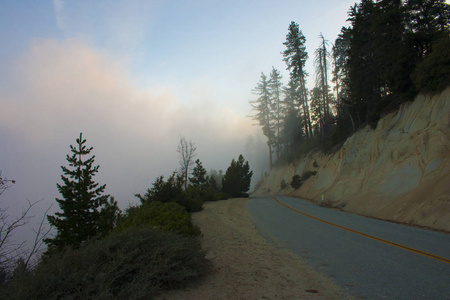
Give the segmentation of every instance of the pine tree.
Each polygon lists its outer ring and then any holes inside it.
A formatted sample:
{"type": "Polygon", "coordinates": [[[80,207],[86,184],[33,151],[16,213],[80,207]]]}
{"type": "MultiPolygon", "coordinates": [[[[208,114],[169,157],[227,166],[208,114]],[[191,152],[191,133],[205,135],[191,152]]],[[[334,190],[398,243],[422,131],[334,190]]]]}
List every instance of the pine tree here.
{"type": "Polygon", "coordinates": [[[356,107],[358,126],[364,123],[369,119],[372,121],[372,113],[375,107],[380,101],[382,95],[381,86],[381,77],[377,56],[379,56],[377,45],[380,41],[380,38],[374,30],[373,25],[375,20],[373,16],[377,16],[377,8],[373,0],[362,0],[360,4],[351,7],[349,14],[349,19],[352,25],[351,32],[350,45],[348,63],[349,84],[351,100],[356,107]]]}
{"type": "Polygon", "coordinates": [[[283,154],[288,156],[286,157],[291,157],[296,151],[304,140],[304,134],[303,136],[302,126],[303,122],[301,116],[295,108],[288,108],[283,122],[283,129],[281,133],[281,141],[283,144],[283,154]]]}
{"type": "Polygon", "coordinates": [[[193,176],[189,178],[192,187],[198,188],[202,190],[208,189],[210,185],[210,181],[208,176],[206,175],[207,173],[206,169],[203,166],[200,160],[198,159],[195,161],[196,165],[193,170],[192,175],[193,176]]]}
{"type": "Polygon", "coordinates": [[[343,99],[348,100],[348,74],[347,67],[348,53],[350,46],[350,28],[342,27],[340,33],[336,39],[332,49],[333,63],[334,67],[332,72],[333,76],[332,80],[335,84],[336,96],[338,111],[343,99]]]}
{"type": "Polygon", "coordinates": [[[272,71],[270,75],[270,78],[268,83],[272,99],[271,101],[273,105],[273,113],[275,132],[275,147],[277,158],[278,160],[281,155],[281,133],[286,109],[285,108],[284,103],[281,98],[281,96],[283,89],[281,81],[282,77],[279,71],[272,66],[272,71]]]}
{"type": "Polygon", "coordinates": [[[247,193],[250,187],[251,179],[253,173],[250,169],[248,161],[247,162],[241,154],[237,161],[233,159],[224,176],[222,180],[222,191],[227,194],[233,197],[248,197],[247,193]]]}
{"type": "Polygon", "coordinates": [[[415,54],[417,61],[421,61],[427,54],[431,53],[433,44],[436,41],[442,38],[448,37],[450,28],[450,5],[444,0],[406,0],[406,6],[408,19],[407,34],[407,41],[413,45],[415,54]]]}
{"type": "Polygon", "coordinates": [[[308,57],[305,44],[306,39],[299,27],[293,20],[289,26],[288,33],[286,36],[286,42],[284,44],[287,49],[282,52],[284,58],[282,59],[287,63],[287,68],[290,72],[291,78],[299,83],[299,95],[300,100],[299,105],[303,105],[303,117],[305,129],[305,134],[308,139],[312,138],[312,131],[306,87],[306,76],[308,75],[305,69],[305,64],[308,57]]]}
{"type": "Polygon", "coordinates": [[[184,175],[174,172],[168,178],[166,182],[163,175],[157,177],[151,188],[147,189],[146,193],[144,195],[138,194],[134,194],[142,203],[159,202],[164,202],[162,203],[177,201],[181,196],[183,192],[184,180],[184,175]]]}
{"type": "Polygon", "coordinates": [[[85,144],[86,140],[82,138],[82,133],[80,133],[80,137],[76,140],[77,146],[70,146],[72,156],[67,155],[66,159],[69,163],[69,168],[61,166],[63,173],[61,177],[63,184],[57,184],[58,190],[62,196],[62,199],[55,198],[62,212],[55,212],[55,216],[47,216],[49,223],[57,229],[57,233],[54,238],[44,240],[49,247],[49,253],[62,251],[67,246],[74,248],[79,247],[82,242],[105,231],[105,226],[103,216],[111,213],[111,210],[117,210],[117,204],[114,200],[108,206],[108,199],[109,195],[103,195],[106,185],[100,185],[94,182],[93,178],[98,171],[100,166],[93,166],[95,156],[84,158],[92,152],[93,147],[88,148],[85,144]]]}
{"type": "Polygon", "coordinates": [[[275,135],[273,123],[274,107],[267,77],[264,73],[261,73],[261,79],[254,90],[253,89],[253,93],[259,96],[257,100],[249,102],[253,108],[257,112],[253,119],[258,121],[260,126],[262,127],[263,133],[268,139],[267,144],[269,148],[269,166],[271,170],[273,163],[272,155],[273,151],[272,148],[274,144],[275,139],[275,135]]]}
{"type": "Polygon", "coordinates": [[[296,104],[300,102],[299,97],[298,88],[299,90],[299,84],[296,78],[291,77],[288,82],[286,87],[284,87],[283,91],[285,96],[284,99],[284,103],[287,111],[292,111],[296,109],[299,105],[296,104]]]}
{"type": "Polygon", "coordinates": [[[333,70],[332,72],[333,76],[332,80],[335,84],[336,96],[336,106],[337,114],[336,118],[337,124],[337,129],[342,139],[343,139],[352,132],[356,131],[356,126],[354,118],[356,106],[351,104],[350,99],[348,83],[349,83],[348,70],[348,53],[350,46],[350,41],[351,29],[342,26],[340,33],[335,41],[332,49],[333,63],[333,70]]]}
{"type": "MultiPolygon", "coordinates": [[[[330,55],[327,46],[327,42],[321,33],[319,37],[321,40],[321,45],[316,49],[315,54],[316,78],[316,87],[320,91],[322,100],[320,101],[315,100],[316,104],[315,111],[317,119],[316,120],[320,125],[320,131],[324,137],[329,135],[332,118],[330,107],[331,101],[329,96],[328,73],[328,59],[330,55]]],[[[311,97],[311,111],[313,111],[313,101],[314,101],[311,97]]],[[[311,93],[311,95],[317,93],[317,90],[311,93]]]]}

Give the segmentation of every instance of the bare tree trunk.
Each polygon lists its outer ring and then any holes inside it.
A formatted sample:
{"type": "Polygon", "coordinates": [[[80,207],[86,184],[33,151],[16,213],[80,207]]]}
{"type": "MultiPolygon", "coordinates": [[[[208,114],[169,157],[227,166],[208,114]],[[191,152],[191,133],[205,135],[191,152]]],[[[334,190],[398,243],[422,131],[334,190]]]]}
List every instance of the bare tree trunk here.
{"type": "Polygon", "coordinates": [[[196,151],[197,149],[194,142],[190,141],[192,140],[187,141],[187,139],[183,137],[180,137],[180,142],[177,148],[177,152],[179,153],[179,161],[182,175],[184,179],[184,188],[186,189],[188,184],[188,180],[189,172],[194,161],[193,161],[196,155],[196,151]]]}
{"type": "Polygon", "coordinates": [[[313,135],[311,122],[309,108],[306,92],[306,88],[304,76],[302,70],[302,73],[299,79],[300,87],[300,96],[303,107],[304,120],[305,124],[304,123],[305,128],[305,132],[307,139],[311,139],[313,135]]]}
{"type": "Polygon", "coordinates": [[[269,165],[271,171],[273,167],[272,151],[271,141],[269,140],[268,140],[269,156],[269,165]]]}
{"type": "Polygon", "coordinates": [[[351,132],[355,132],[356,130],[356,129],[355,125],[354,120],[351,113],[349,112],[350,119],[352,124],[352,127],[353,131],[351,132]]]}
{"type": "Polygon", "coordinates": [[[310,139],[313,137],[312,126],[311,122],[309,106],[307,96],[306,89],[304,81],[303,82],[303,86],[304,102],[306,107],[307,121],[309,133],[309,137],[310,139]]]}

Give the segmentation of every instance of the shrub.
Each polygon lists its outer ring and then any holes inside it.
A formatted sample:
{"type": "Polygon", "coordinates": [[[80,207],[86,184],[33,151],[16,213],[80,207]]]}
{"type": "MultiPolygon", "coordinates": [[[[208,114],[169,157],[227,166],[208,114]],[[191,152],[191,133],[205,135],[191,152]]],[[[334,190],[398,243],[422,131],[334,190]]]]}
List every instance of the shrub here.
{"type": "Polygon", "coordinates": [[[292,177],[291,186],[295,189],[296,189],[300,188],[303,183],[312,176],[313,176],[318,173],[315,171],[305,171],[301,176],[299,175],[295,175],[292,177]]]}
{"type": "Polygon", "coordinates": [[[286,189],[288,186],[285,180],[283,179],[280,184],[280,188],[282,189],[286,189]]]}
{"type": "Polygon", "coordinates": [[[216,201],[215,193],[210,189],[205,189],[207,190],[202,190],[203,196],[203,198],[204,202],[211,201],[216,201]]]}
{"type": "Polygon", "coordinates": [[[302,175],[302,179],[303,183],[305,181],[311,177],[317,174],[317,171],[307,171],[303,173],[302,175]]]}
{"type": "Polygon", "coordinates": [[[221,192],[222,193],[218,193],[214,194],[214,197],[216,201],[222,200],[226,200],[232,197],[229,197],[231,196],[225,193],[221,192]]]}
{"type": "Polygon", "coordinates": [[[152,299],[159,290],[182,287],[188,282],[201,276],[206,272],[207,262],[198,238],[184,236],[169,232],[162,232],[148,228],[132,229],[120,233],[116,232],[99,241],[91,240],[81,245],[80,249],[67,251],[53,256],[36,267],[36,269],[20,280],[9,284],[0,291],[3,299],[152,299]]]}
{"type": "Polygon", "coordinates": [[[162,202],[171,202],[176,200],[182,194],[183,180],[175,171],[169,178],[165,181],[163,176],[158,177],[152,185],[152,188],[147,189],[146,193],[143,195],[139,194],[135,194],[136,197],[140,199],[142,203],[153,202],[153,201],[162,202]]]}
{"type": "Polygon", "coordinates": [[[189,212],[194,212],[201,211],[206,197],[206,193],[198,188],[193,187],[189,187],[177,198],[176,202],[184,207],[189,212]]]}
{"type": "Polygon", "coordinates": [[[154,202],[149,202],[136,207],[132,207],[128,208],[127,213],[124,217],[120,219],[115,230],[118,231],[124,231],[130,228],[142,228],[148,226],[157,228],[163,231],[172,231],[176,233],[187,235],[197,236],[201,234],[199,227],[192,224],[191,216],[183,207],[176,203],[172,202],[168,203],[154,202]]]}
{"type": "Polygon", "coordinates": [[[302,185],[302,184],[299,174],[298,176],[297,174],[292,177],[292,180],[290,184],[292,188],[297,189],[302,185]]]}
{"type": "Polygon", "coordinates": [[[204,201],[214,201],[214,197],[211,190],[207,189],[202,186],[190,186],[185,190],[183,190],[183,182],[181,177],[174,172],[165,182],[164,176],[158,177],[151,188],[143,195],[139,194],[134,195],[141,200],[141,203],[160,202],[168,203],[169,202],[175,202],[185,207],[188,212],[194,212],[202,210],[204,201]]]}

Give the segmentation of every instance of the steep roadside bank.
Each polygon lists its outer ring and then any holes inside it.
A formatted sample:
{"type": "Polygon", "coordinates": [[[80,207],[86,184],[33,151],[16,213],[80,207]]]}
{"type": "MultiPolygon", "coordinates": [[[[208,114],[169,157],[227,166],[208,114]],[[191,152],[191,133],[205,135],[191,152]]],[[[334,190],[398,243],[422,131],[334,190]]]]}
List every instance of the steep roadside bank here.
{"type": "Polygon", "coordinates": [[[344,210],[373,217],[424,226],[442,230],[450,231],[450,87],[435,97],[419,95],[414,102],[402,105],[398,111],[387,115],[380,120],[376,129],[364,128],[352,135],[336,153],[330,155],[314,152],[291,164],[272,170],[254,194],[283,194],[306,198],[319,202],[323,194],[325,201],[344,210]],[[299,189],[295,190],[288,185],[295,174],[300,175],[308,171],[318,172],[309,178],[299,189]],[[283,180],[287,187],[282,188],[283,180]]]}
{"type": "Polygon", "coordinates": [[[205,203],[204,210],[193,214],[193,222],[199,226],[203,234],[202,244],[207,253],[207,258],[212,262],[212,271],[204,280],[191,285],[185,289],[167,292],[160,295],[157,299],[165,300],[194,299],[352,299],[330,279],[319,273],[287,249],[278,248],[262,237],[252,221],[246,205],[248,199],[229,199],[231,200],[205,203]]]}

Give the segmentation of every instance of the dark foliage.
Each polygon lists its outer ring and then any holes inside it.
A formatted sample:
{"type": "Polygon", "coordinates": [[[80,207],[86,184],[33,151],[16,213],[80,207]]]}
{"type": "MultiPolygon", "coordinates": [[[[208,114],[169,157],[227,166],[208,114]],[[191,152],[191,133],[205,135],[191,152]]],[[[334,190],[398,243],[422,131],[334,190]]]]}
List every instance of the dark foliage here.
{"type": "Polygon", "coordinates": [[[315,171],[305,171],[301,176],[296,174],[292,178],[291,184],[290,184],[292,188],[296,189],[300,188],[303,184],[307,180],[311,177],[317,174],[317,172],[315,171]]]}
{"type": "Polygon", "coordinates": [[[430,54],[426,56],[422,62],[418,64],[412,75],[415,86],[417,90],[423,93],[433,94],[441,92],[450,85],[450,36],[436,41],[433,45],[433,50],[430,54]]]}
{"type": "Polygon", "coordinates": [[[352,119],[358,126],[366,123],[371,124],[375,127],[378,120],[385,112],[402,102],[411,100],[418,92],[435,90],[446,84],[448,52],[448,48],[441,47],[439,52],[433,55],[434,49],[433,45],[438,45],[438,40],[448,36],[449,32],[448,24],[450,15],[449,6],[442,0],[379,1],[364,0],[350,9],[350,19],[352,26],[349,30],[350,38],[350,46],[348,53],[347,70],[348,68],[349,101],[344,109],[352,114],[352,119]],[[411,74],[415,80],[415,85],[411,79],[411,74]]]}
{"type": "Polygon", "coordinates": [[[297,175],[297,174],[292,177],[292,180],[290,184],[292,188],[297,189],[302,185],[301,178],[300,180],[300,175],[297,175]]]}
{"type": "Polygon", "coordinates": [[[230,198],[231,198],[231,196],[225,193],[219,192],[220,193],[215,193],[214,196],[214,200],[217,201],[222,200],[226,200],[230,198]]]}
{"type": "Polygon", "coordinates": [[[41,263],[34,271],[23,276],[18,280],[11,282],[0,290],[0,298],[5,299],[149,299],[154,298],[160,290],[182,287],[190,281],[201,276],[206,272],[207,262],[198,239],[169,232],[163,232],[148,227],[139,229],[132,229],[119,233],[114,233],[99,241],[91,240],[85,243],[77,250],[71,250],[55,255],[50,259],[41,263]]]}
{"type": "Polygon", "coordinates": [[[107,234],[113,227],[119,210],[116,202],[112,199],[108,202],[109,195],[103,195],[106,185],[100,185],[94,182],[93,178],[98,171],[100,166],[93,166],[95,156],[84,158],[92,152],[93,147],[87,148],[85,144],[86,140],[82,138],[81,132],[80,137],[76,140],[77,146],[70,146],[72,156],[67,155],[67,160],[69,163],[69,168],[62,166],[63,174],[61,177],[63,184],[57,184],[57,187],[63,199],[56,199],[56,200],[62,212],[55,212],[55,216],[48,216],[48,221],[57,231],[56,237],[49,239],[44,239],[48,246],[48,253],[59,252],[67,246],[77,248],[84,241],[94,236],[107,234]]]}
{"type": "Polygon", "coordinates": [[[155,201],[158,202],[171,202],[175,201],[180,197],[183,192],[183,186],[184,182],[182,177],[175,172],[165,181],[163,176],[158,177],[152,185],[152,188],[148,189],[144,195],[139,194],[135,194],[136,197],[140,199],[142,203],[146,203],[155,201]]]}
{"type": "Polygon", "coordinates": [[[129,207],[126,213],[119,221],[115,230],[121,232],[133,228],[151,227],[163,231],[170,231],[180,234],[196,236],[200,235],[200,229],[196,226],[192,224],[191,215],[186,211],[184,207],[174,202],[168,203],[154,201],[152,202],[144,203],[139,206],[129,207]]]}
{"type": "Polygon", "coordinates": [[[203,203],[206,201],[212,201],[213,199],[212,193],[208,190],[203,190],[199,188],[195,187],[188,187],[180,196],[176,201],[176,202],[185,207],[188,212],[195,212],[203,210],[203,203]]]}
{"type": "Polygon", "coordinates": [[[135,194],[141,201],[142,203],[159,202],[165,203],[174,202],[179,204],[184,207],[189,212],[194,212],[202,210],[204,201],[213,201],[214,199],[212,192],[206,185],[209,182],[207,181],[196,187],[190,186],[185,190],[183,190],[183,178],[175,172],[165,181],[163,176],[158,177],[151,188],[143,195],[139,194],[135,194]]]}
{"type": "Polygon", "coordinates": [[[244,156],[240,155],[237,161],[233,159],[225,174],[223,178],[222,184],[222,188],[223,192],[233,197],[248,197],[248,192],[250,187],[251,179],[253,173],[250,169],[248,161],[245,161],[244,156]]]}
{"type": "Polygon", "coordinates": [[[192,172],[192,177],[189,178],[190,184],[192,187],[197,188],[203,190],[209,189],[211,183],[209,177],[206,170],[199,159],[198,158],[195,162],[196,164],[192,172]]]}

